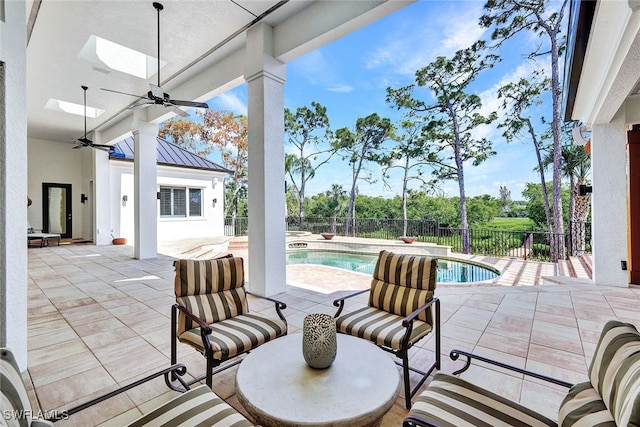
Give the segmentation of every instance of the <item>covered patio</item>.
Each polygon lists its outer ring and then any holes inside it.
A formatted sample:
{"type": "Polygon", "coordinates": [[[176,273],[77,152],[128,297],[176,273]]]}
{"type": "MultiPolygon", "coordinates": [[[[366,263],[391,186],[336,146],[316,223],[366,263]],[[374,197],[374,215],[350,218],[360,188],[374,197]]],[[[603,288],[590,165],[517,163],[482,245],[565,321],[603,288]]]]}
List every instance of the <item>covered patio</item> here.
{"type": "MultiPolygon", "coordinates": [[[[61,410],[83,402],[169,365],[170,307],[174,301],[172,257],[161,254],[153,260],[133,260],[131,246],[102,246],[75,244],[29,250],[28,331],[28,371],[24,377],[32,384],[31,397],[43,411],[61,410]]],[[[602,326],[606,320],[615,319],[639,323],[640,317],[636,309],[640,299],[640,289],[603,287],[591,284],[518,286],[503,282],[494,286],[445,285],[437,287],[436,294],[442,301],[443,372],[451,372],[462,364],[448,359],[448,352],[454,348],[467,350],[570,382],[583,381],[602,326]]],[[[299,268],[288,266],[286,290],[276,296],[289,305],[285,311],[291,334],[301,329],[304,317],[310,313],[336,313],[331,301],[340,296],[369,286],[370,276],[323,266],[299,268]],[[317,290],[304,289],[305,282],[317,290]],[[322,283],[333,283],[332,289],[322,283]]],[[[479,365],[473,367],[462,376],[555,419],[565,389],[479,365]]],[[[122,425],[173,396],[160,379],[80,413],[56,425],[122,425]]],[[[213,390],[233,406],[248,416],[235,396],[235,367],[214,377],[213,390]]],[[[188,373],[194,376],[202,374],[205,368],[204,357],[182,345],[179,361],[188,365],[188,373]]],[[[407,413],[402,394],[382,421],[382,426],[398,426],[407,413]]],[[[413,351],[412,363],[426,365],[433,357],[429,338],[413,351]]],[[[253,298],[250,303],[251,310],[266,311],[273,309],[271,304],[253,298]]],[[[538,263],[528,263],[525,276],[538,270],[538,263]]],[[[509,276],[509,267],[502,275],[509,276]]]]}

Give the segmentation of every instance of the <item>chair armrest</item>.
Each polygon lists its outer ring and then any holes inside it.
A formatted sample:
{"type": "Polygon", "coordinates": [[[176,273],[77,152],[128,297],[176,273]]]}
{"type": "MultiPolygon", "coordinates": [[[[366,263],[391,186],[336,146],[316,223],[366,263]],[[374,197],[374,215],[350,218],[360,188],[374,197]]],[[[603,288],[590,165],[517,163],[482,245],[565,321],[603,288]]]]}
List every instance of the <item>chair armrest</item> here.
{"type": "Polygon", "coordinates": [[[402,427],[439,427],[438,425],[429,422],[420,417],[415,415],[410,414],[404,418],[403,422],[402,427]]]}
{"type": "Polygon", "coordinates": [[[207,335],[211,334],[212,332],[210,325],[209,325],[201,319],[192,313],[187,309],[179,304],[175,304],[174,307],[181,312],[187,317],[194,322],[198,324],[203,332],[207,335]]]}
{"type": "Polygon", "coordinates": [[[169,375],[173,374],[178,376],[178,378],[182,380],[181,383],[186,387],[185,391],[189,389],[188,385],[181,377],[185,375],[187,371],[186,365],[181,364],[174,364],[169,367],[122,387],[84,403],[66,410],[58,411],[50,418],[45,419],[48,421],[54,422],[69,418],[72,415],[122,393],[147,382],[160,376],[164,376],[168,386],[170,382],[169,375]]]}
{"type": "Polygon", "coordinates": [[[450,352],[450,358],[455,361],[461,356],[467,357],[464,367],[454,372],[453,375],[457,375],[465,371],[469,368],[472,359],[474,359],[496,366],[546,381],[569,388],[573,386],[573,384],[564,381],[513,366],[505,364],[501,362],[490,359],[471,353],[455,349],[450,352]]]}
{"type": "Polygon", "coordinates": [[[275,308],[277,313],[281,320],[286,321],[285,317],[284,316],[281,311],[282,310],[287,308],[286,303],[283,302],[272,298],[253,293],[245,290],[246,294],[259,298],[272,302],[275,304],[275,308]]]}
{"type": "Polygon", "coordinates": [[[421,313],[427,310],[428,309],[435,303],[439,304],[439,299],[435,297],[420,307],[415,310],[403,319],[402,326],[406,328],[407,327],[408,327],[413,320],[421,313]]]}
{"type": "Polygon", "coordinates": [[[365,289],[345,296],[334,300],[332,304],[336,307],[339,307],[335,315],[334,314],[334,318],[337,318],[341,313],[344,307],[344,301],[349,298],[357,296],[367,292],[370,292],[370,289],[365,289]]]}

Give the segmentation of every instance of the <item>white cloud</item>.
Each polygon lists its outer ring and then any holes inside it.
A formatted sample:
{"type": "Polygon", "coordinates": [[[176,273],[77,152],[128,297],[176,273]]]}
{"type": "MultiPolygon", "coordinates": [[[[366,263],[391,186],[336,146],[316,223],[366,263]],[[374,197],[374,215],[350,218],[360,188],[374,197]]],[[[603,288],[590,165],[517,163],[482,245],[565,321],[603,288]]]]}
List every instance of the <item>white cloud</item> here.
{"type": "Polygon", "coordinates": [[[247,104],[236,95],[230,92],[226,92],[216,97],[215,100],[219,103],[220,109],[228,110],[237,114],[243,115],[247,115],[247,104]]]}
{"type": "Polygon", "coordinates": [[[341,93],[347,93],[353,91],[354,89],[351,85],[345,84],[337,84],[337,85],[329,87],[328,88],[329,91],[341,93]]]}

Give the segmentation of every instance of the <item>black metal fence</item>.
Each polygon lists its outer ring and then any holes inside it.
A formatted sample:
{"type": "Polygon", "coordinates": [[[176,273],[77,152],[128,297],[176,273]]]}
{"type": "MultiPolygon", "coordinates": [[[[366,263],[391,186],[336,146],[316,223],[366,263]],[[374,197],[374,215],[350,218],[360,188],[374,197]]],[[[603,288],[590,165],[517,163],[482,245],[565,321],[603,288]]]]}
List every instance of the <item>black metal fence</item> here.
{"type": "MultiPolygon", "coordinates": [[[[565,234],[558,234],[535,231],[508,231],[485,229],[469,229],[470,254],[497,257],[512,257],[543,261],[552,260],[551,247],[562,247],[564,256],[576,256],[591,252],[591,223],[579,222],[570,222],[565,234]]],[[[438,220],[407,220],[407,236],[417,236],[416,241],[429,242],[441,245],[450,246],[453,252],[462,252],[462,228],[441,227],[438,220]]],[[[366,219],[357,218],[351,223],[349,236],[357,237],[396,240],[403,236],[403,220],[391,219],[366,219]]],[[[345,235],[346,218],[286,217],[286,231],[305,231],[317,234],[330,232],[339,235],[345,235]]],[[[248,234],[248,218],[227,218],[225,222],[225,236],[239,236],[248,234]]]]}

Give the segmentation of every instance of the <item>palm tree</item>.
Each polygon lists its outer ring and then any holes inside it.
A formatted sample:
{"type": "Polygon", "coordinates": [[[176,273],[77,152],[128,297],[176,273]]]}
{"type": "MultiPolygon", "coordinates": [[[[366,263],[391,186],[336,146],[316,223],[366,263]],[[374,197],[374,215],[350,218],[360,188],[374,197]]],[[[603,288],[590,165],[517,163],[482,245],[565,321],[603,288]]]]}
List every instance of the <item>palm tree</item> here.
{"type": "MultiPolygon", "coordinates": [[[[585,235],[584,224],[587,220],[590,208],[590,194],[580,195],[578,190],[580,185],[585,185],[590,174],[591,163],[589,154],[585,151],[583,147],[570,143],[568,144],[564,143],[561,150],[562,158],[561,170],[563,178],[568,178],[570,187],[569,214],[569,224],[571,228],[573,224],[570,252],[573,256],[579,255],[584,251],[586,235],[585,235]]],[[[550,152],[543,160],[545,167],[553,163],[553,158],[550,152]]]]}
{"type": "Polygon", "coordinates": [[[331,218],[330,222],[331,232],[336,234],[337,218],[340,213],[344,212],[348,205],[346,198],[347,197],[347,193],[340,184],[332,184],[331,190],[325,192],[326,196],[330,199],[329,204],[331,211],[331,218]]]}

